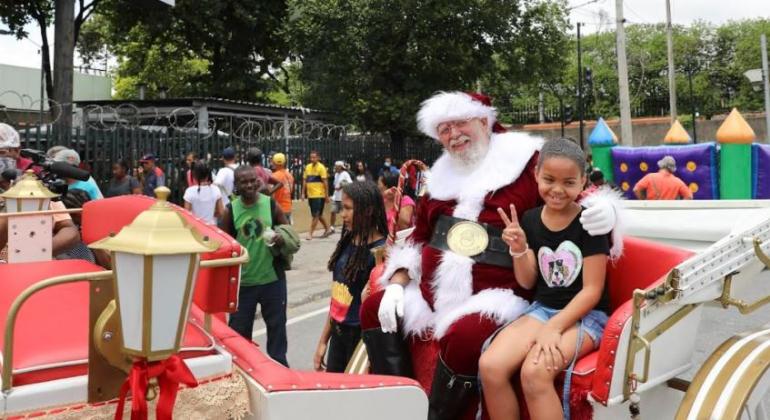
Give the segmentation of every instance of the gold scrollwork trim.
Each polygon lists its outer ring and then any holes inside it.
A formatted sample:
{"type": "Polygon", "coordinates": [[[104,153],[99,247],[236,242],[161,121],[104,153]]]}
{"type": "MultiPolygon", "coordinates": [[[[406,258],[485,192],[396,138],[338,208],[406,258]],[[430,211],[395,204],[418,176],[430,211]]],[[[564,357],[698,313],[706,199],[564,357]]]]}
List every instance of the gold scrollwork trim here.
{"type": "Polygon", "coordinates": [[[31,296],[40,291],[53,286],[84,281],[97,281],[111,278],[113,275],[113,271],[101,271],[95,272],[81,273],[52,277],[32,285],[20,293],[18,297],[14,300],[9,310],[5,325],[4,332],[3,358],[4,362],[2,366],[2,391],[7,392],[11,390],[12,386],[14,335],[17,315],[21,307],[31,296]]]}
{"type": "Polygon", "coordinates": [[[748,303],[740,299],[733,298],[731,295],[732,291],[732,278],[734,274],[730,274],[725,277],[722,293],[718,301],[724,309],[730,306],[735,306],[741,314],[748,314],[765,305],[770,302],[770,295],[764,297],[752,303],[748,303]]]}
{"type": "Polygon", "coordinates": [[[753,240],[753,246],[755,254],[760,261],[770,270],[770,257],[763,251],[761,247],[763,242],[758,238],[754,237],[753,240]]]}
{"type": "Polygon", "coordinates": [[[695,304],[688,304],[683,306],[667,318],[643,335],[639,333],[641,317],[641,309],[646,299],[645,297],[647,293],[643,290],[638,289],[633,292],[633,308],[631,324],[631,338],[629,343],[625,369],[625,379],[623,390],[624,399],[627,399],[631,393],[629,382],[632,378],[637,382],[643,383],[648,381],[649,375],[651,356],[651,343],[675,325],[682,319],[691,313],[698,306],[695,304]],[[635,364],[636,354],[640,351],[645,351],[643,365],[641,376],[635,374],[635,364]]]}

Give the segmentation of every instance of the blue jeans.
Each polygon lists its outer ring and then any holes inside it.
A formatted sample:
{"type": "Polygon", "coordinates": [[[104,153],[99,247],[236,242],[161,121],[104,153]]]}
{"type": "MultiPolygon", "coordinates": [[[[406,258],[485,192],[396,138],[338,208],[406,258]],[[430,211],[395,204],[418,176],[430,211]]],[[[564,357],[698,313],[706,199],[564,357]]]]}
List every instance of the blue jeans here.
{"type": "Polygon", "coordinates": [[[287,288],[285,274],[281,269],[278,273],[278,280],[268,284],[251,286],[240,286],[237,312],[230,314],[229,327],[248,340],[252,341],[253,326],[258,304],[261,308],[262,317],[266,325],[267,335],[267,352],[269,356],[278,362],[288,367],[286,355],[287,351],[287,337],[286,326],[287,316],[286,312],[287,306],[287,288]]]}

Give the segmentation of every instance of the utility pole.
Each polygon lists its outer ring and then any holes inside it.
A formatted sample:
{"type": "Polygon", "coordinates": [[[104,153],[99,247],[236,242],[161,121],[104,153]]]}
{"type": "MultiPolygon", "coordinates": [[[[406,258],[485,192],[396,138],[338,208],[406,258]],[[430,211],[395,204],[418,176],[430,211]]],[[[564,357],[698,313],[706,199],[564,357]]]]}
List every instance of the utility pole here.
{"type": "Polygon", "coordinates": [[[671,18],[671,13],[670,0],[666,0],[667,32],[667,45],[668,67],[669,91],[671,123],[673,124],[677,119],[677,101],[674,62],[673,43],[673,34],[671,18]]]}
{"type": "Polygon", "coordinates": [[[617,50],[620,105],[621,133],[621,144],[628,146],[632,146],[632,129],[630,107],[630,98],[628,82],[628,75],[625,43],[626,44],[624,25],[625,20],[623,16],[623,0],[616,0],[616,34],[617,50]]]}
{"type": "Polygon", "coordinates": [[[578,78],[577,89],[579,128],[579,143],[581,148],[585,149],[584,138],[583,104],[583,95],[582,91],[583,77],[581,46],[581,22],[577,22],[577,44],[578,78]]]}
{"type": "Polygon", "coordinates": [[[770,73],[768,73],[768,65],[767,42],[766,35],[762,33],[760,38],[761,42],[762,70],[763,77],[765,111],[766,131],[766,142],[770,144],[770,83],[768,80],[770,73]]]}

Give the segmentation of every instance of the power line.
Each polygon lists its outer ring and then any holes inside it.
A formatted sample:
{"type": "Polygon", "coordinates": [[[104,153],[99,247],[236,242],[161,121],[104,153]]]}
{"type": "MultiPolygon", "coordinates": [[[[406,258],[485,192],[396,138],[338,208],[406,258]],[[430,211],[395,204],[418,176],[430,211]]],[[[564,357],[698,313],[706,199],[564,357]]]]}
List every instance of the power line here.
{"type": "Polygon", "coordinates": [[[587,5],[593,4],[598,2],[601,0],[590,0],[575,6],[569,7],[564,10],[568,11],[571,11],[587,5]]]}

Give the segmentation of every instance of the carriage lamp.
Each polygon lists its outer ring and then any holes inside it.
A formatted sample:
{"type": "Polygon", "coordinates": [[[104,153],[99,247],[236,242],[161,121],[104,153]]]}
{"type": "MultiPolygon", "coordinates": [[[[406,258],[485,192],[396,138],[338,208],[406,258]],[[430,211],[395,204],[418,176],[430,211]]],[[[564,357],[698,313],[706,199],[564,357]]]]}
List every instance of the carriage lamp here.
{"type": "Polygon", "coordinates": [[[47,189],[32,171],[28,170],[23,175],[21,179],[12,187],[7,191],[1,194],[0,197],[5,199],[7,213],[13,213],[48,210],[51,198],[60,196],[47,189]]]}
{"type": "Polygon", "coordinates": [[[215,250],[219,245],[201,236],[187,224],[180,214],[173,210],[167,200],[171,190],[165,187],[159,187],[155,191],[158,200],[148,210],[144,211],[118,233],[93,243],[89,247],[110,252],[113,264],[113,281],[122,334],[122,349],[125,354],[152,362],[165,359],[179,351],[199,265],[201,253],[215,250]]]}

